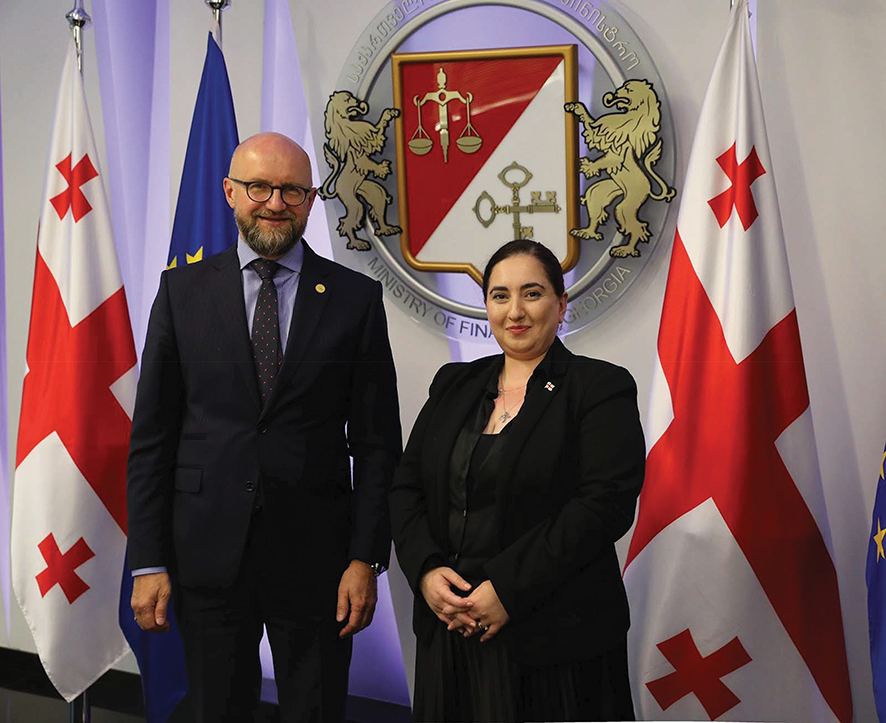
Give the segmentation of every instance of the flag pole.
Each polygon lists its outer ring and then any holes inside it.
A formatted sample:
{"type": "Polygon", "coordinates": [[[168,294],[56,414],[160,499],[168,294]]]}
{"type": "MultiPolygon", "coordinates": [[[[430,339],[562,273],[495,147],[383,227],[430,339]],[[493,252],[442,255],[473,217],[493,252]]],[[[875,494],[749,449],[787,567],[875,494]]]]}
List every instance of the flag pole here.
{"type": "Polygon", "coordinates": [[[221,46],[222,34],[222,11],[228,8],[231,4],[231,0],[204,0],[205,4],[211,8],[214,19],[219,29],[219,39],[218,37],[219,46],[221,46]]]}
{"type": "Polygon", "coordinates": [[[91,719],[91,709],[87,688],[82,694],[69,704],[69,723],[90,723],[91,719]]]}
{"type": "MultiPolygon", "coordinates": [[[[92,18],[83,7],[83,0],[75,0],[74,6],[65,16],[73,35],[76,47],[78,71],[82,73],[82,30],[90,24],[92,18]]],[[[69,704],[69,723],[90,723],[91,717],[88,688],[69,704]]]]}
{"type": "Polygon", "coordinates": [[[83,0],[75,0],[74,8],[68,12],[65,16],[72,31],[76,46],[78,66],[78,70],[82,72],[82,29],[86,27],[91,21],[91,17],[83,7],[83,0]]]}

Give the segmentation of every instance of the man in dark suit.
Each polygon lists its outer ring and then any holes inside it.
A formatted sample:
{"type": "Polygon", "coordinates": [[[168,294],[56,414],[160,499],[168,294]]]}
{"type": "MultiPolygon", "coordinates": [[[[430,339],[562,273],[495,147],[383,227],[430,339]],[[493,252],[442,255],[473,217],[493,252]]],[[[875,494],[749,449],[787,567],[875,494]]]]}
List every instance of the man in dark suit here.
{"type": "Polygon", "coordinates": [[[301,239],[315,195],[308,155],[287,137],[264,132],[243,142],[236,150],[223,188],[241,233],[237,245],[203,262],[164,272],[150,318],[133,421],[128,471],[129,561],[135,575],[132,608],[143,630],[168,630],[167,605],[172,596],[184,643],[189,681],[190,721],[249,720],[258,701],[261,678],[258,650],[263,624],[268,629],[283,720],[337,721],[343,718],[352,635],[370,624],[376,601],[376,575],[389,564],[390,536],[387,492],[401,448],[396,382],[379,283],[316,255],[301,239]]]}

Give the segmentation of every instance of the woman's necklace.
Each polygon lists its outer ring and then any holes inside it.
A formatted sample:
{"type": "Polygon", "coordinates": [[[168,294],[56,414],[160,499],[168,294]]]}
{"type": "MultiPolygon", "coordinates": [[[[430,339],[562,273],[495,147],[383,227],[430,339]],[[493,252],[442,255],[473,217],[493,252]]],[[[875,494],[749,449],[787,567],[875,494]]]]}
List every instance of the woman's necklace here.
{"type": "Polygon", "coordinates": [[[507,392],[520,390],[525,388],[526,384],[521,385],[517,387],[509,389],[504,389],[501,381],[498,388],[498,395],[502,400],[502,405],[504,409],[503,413],[498,416],[498,420],[503,424],[512,417],[511,412],[523,399],[523,397],[519,398],[509,406],[507,405],[506,394],[507,392]]]}

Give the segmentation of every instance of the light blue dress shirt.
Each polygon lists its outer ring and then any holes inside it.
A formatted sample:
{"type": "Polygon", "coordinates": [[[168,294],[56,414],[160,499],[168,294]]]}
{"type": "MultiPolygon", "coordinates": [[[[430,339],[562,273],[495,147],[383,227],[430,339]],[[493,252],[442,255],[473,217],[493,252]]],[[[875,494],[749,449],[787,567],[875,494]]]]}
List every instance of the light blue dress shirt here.
{"type": "MultiPolygon", "coordinates": [[[[304,256],[304,246],[300,240],[289,252],[276,261],[281,267],[274,276],[274,283],[277,289],[278,301],[278,315],[280,326],[281,351],[285,353],[304,256]]],[[[248,264],[261,257],[246,244],[240,236],[237,246],[237,250],[241,271],[248,328],[251,337],[256,304],[261,282],[260,275],[248,264]]]]}

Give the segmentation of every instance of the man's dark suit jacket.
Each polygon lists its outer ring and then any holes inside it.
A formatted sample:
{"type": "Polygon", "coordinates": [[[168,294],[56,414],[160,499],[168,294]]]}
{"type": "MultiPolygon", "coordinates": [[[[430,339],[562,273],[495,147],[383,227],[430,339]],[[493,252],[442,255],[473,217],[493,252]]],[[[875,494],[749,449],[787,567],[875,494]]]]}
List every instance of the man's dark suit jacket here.
{"type": "MultiPolygon", "coordinates": [[[[629,625],[629,611],[614,544],[631,526],[644,473],[645,447],[636,404],[636,385],[627,370],[602,361],[574,355],[557,339],[531,377],[523,405],[495,449],[496,507],[500,551],[483,566],[511,620],[498,636],[522,662],[539,665],[592,658],[622,642],[629,625]]],[[[494,398],[502,355],[465,363],[453,363],[440,368],[430,388],[430,397],[416,420],[391,492],[394,539],[398,560],[415,594],[414,629],[420,641],[426,640],[440,622],[428,607],[419,589],[421,575],[436,564],[447,564],[452,476],[465,473],[473,444],[486,422],[474,423],[484,393],[494,398]],[[471,429],[465,454],[465,428],[471,429]]]]}
{"type": "Polygon", "coordinates": [[[396,382],[379,283],[314,254],[306,245],[287,345],[274,390],[263,409],[259,396],[236,246],[202,262],[164,272],[150,318],[133,421],[128,469],[128,554],[131,569],[166,565],[177,584],[192,588],[219,589],[231,584],[239,568],[259,484],[274,502],[274,520],[284,520],[275,537],[291,566],[280,575],[302,575],[307,587],[321,577],[327,589],[336,584],[350,558],[387,564],[391,545],[387,493],[401,447],[396,382]],[[349,456],[353,458],[353,488],[349,456]]]}

